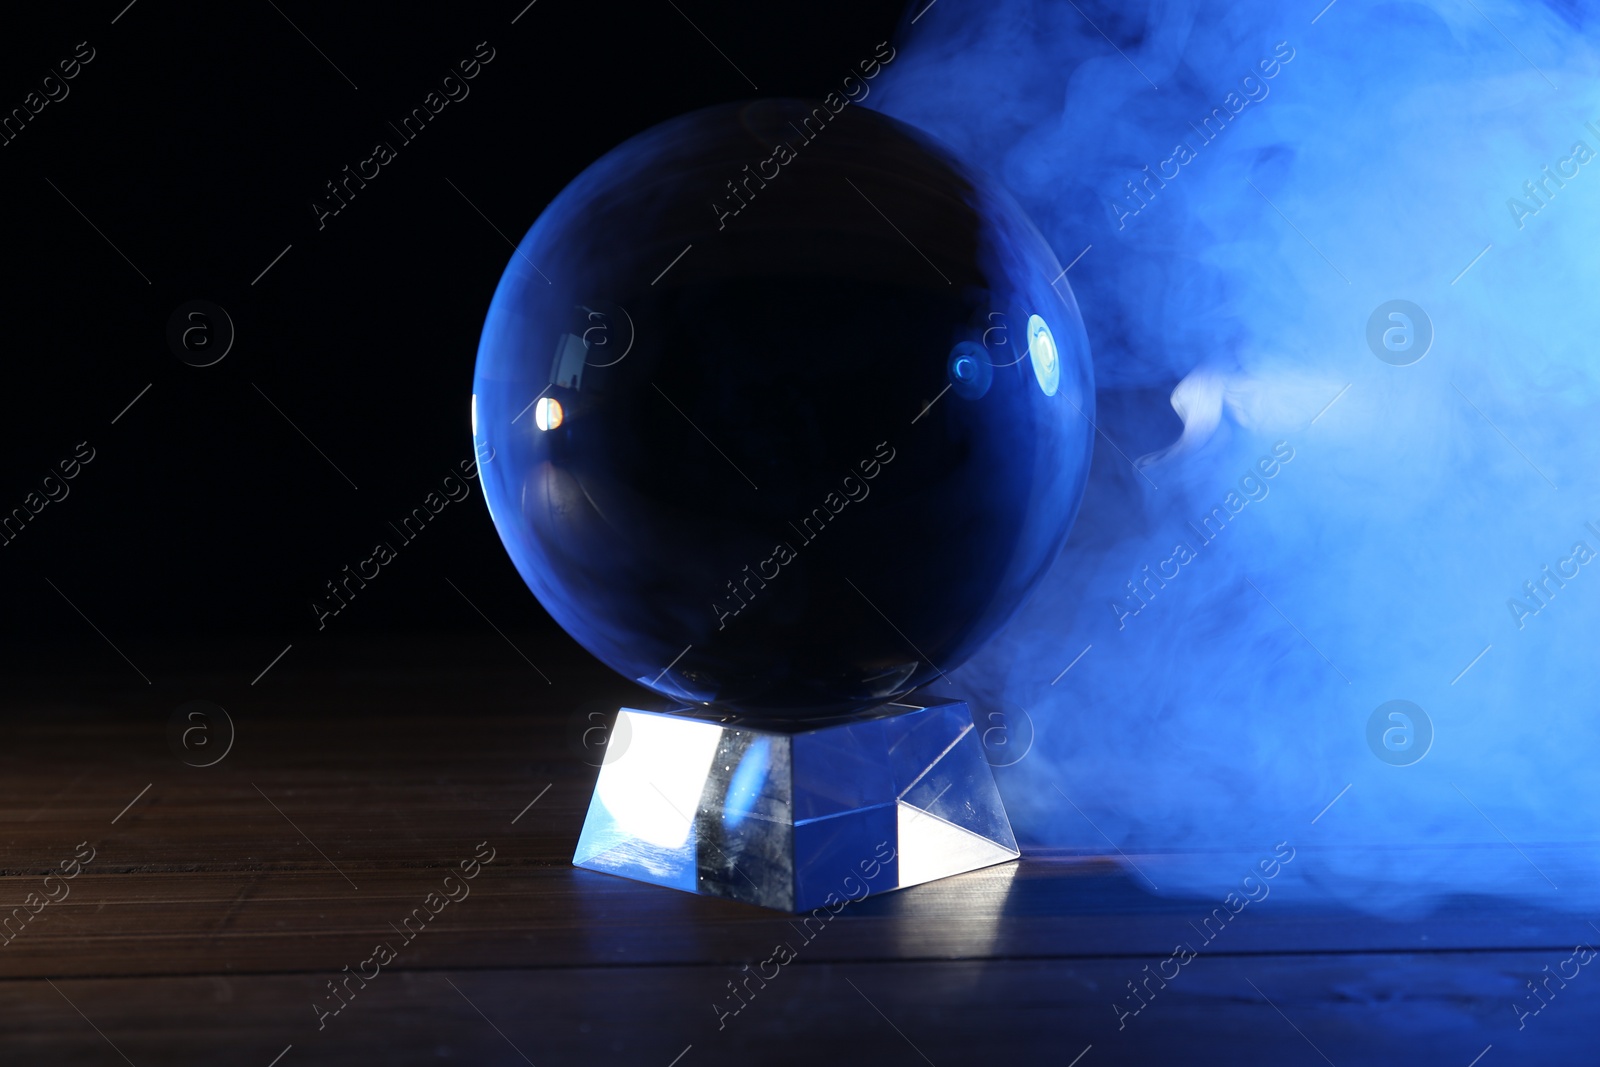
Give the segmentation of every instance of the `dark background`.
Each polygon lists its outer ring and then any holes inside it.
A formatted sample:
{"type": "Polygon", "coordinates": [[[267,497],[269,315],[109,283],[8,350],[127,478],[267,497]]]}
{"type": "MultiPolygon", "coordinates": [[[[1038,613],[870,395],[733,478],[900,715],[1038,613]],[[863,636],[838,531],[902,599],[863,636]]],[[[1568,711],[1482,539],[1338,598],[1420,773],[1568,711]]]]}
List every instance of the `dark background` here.
{"type": "Polygon", "coordinates": [[[0,553],[0,626],[7,674],[120,679],[136,687],[188,672],[216,672],[245,684],[287,644],[286,670],[339,656],[342,644],[403,634],[480,634],[498,644],[485,616],[542,663],[594,664],[551,623],[508,563],[479,494],[446,508],[414,543],[401,546],[388,530],[472,453],[468,408],[479,327],[511,248],[561,187],[612,146],[659,121],[701,106],[758,95],[822,95],[908,16],[897,3],[850,0],[752,5],[710,0],[611,5],[552,0],[427,5],[248,3],[232,5],[112,0],[63,13],[12,12],[0,44],[0,110],[8,113],[84,40],[96,55],[0,154],[6,266],[0,512],[10,513],[86,440],[95,457],[0,553]],[[193,298],[223,306],[237,336],[222,362],[199,369],[179,361],[166,340],[168,317],[193,298]],[[495,59],[408,145],[389,129],[485,40],[495,59]],[[311,601],[385,539],[400,556],[319,632],[311,601]],[[311,203],[383,139],[398,156],[319,231],[311,203]]]}

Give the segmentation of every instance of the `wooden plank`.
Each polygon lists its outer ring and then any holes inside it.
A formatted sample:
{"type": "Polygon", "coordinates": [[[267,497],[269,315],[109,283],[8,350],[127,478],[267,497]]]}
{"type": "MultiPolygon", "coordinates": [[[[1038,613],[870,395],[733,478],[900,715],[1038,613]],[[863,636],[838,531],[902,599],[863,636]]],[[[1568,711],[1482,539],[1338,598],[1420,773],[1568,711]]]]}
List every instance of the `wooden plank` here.
{"type": "MultiPolygon", "coordinates": [[[[385,869],[350,867],[359,891],[324,866],[230,872],[84,873],[63,903],[48,905],[0,949],[0,977],[229,974],[312,971],[361,958],[417,909],[430,920],[400,961],[403,967],[617,966],[749,961],[801,921],[737,903],[688,895],[581,870],[519,862],[515,841],[500,843],[494,862],[433,917],[424,902],[455,869],[440,865],[385,869]]],[[[1451,901],[1421,920],[1392,921],[1318,902],[1299,904],[1288,894],[1258,903],[1222,925],[1212,916],[1215,900],[1154,897],[1104,861],[1029,859],[854,904],[829,923],[842,933],[812,950],[814,959],[1079,958],[1167,954],[1180,941],[1228,954],[1538,948],[1553,951],[1596,936],[1580,918],[1511,902],[1451,901]]],[[[0,901],[19,902],[41,883],[30,876],[0,878],[0,901]]],[[[465,837],[438,855],[472,855],[465,837]]]]}
{"type": "Polygon", "coordinates": [[[1416,954],[1195,958],[1120,1028],[1116,1004],[1148,960],[817,963],[802,944],[795,959],[754,991],[738,1014],[719,1016],[732,1002],[726,985],[742,974],[726,966],[379,972],[363,989],[356,985],[340,1015],[320,1018],[313,1004],[336,1005],[325,987],[332,975],[233,976],[0,982],[0,1046],[8,1062],[100,1066],[120,1062],[111,1043],[135,1065],[246,1064],[264,1067],[291,1044],[279,1067],[314,1063],[433,1064],[668,1064],[692,1045],[678,1067],[710,1064],[872,1062],[903,1064],[1069,1063],[1092,1044],[1080,1067],[1168,1063],[1309,1064],[1468,1063],[1492,1044],[1491,1063],[1592,1062],[1600,980],[1585,970],[1520,1029],[1512,1004],[1525,994],[1523,982],[1563,957],[1546,953],[1416,954]]]}
{"type": "MultiPolygon", "coordinates": [[[[268,1064],[292,1044],[279,1067],[322,1062],[619,1063],[702,1063],[799,1062],[1069,1063],[1092,1044],[1080,1065],[1165,1062],[1302,1063],[1469,1062],[1492,1043],[1494,1063],[1593,1055],[1587,1032],[1600,990],[1585,970],[1520,1031],[1511,1005],[1593,931],[1582,917],[1542,905],[1540,893],[1442,899],[1399,918],[1351,906],[1318,890],[1317,870],[1338,867],[1339,851],[1304,847],[1267,899],[1250,905],[1207,945],[1200,930],[1221,900],[1169,887],[1202,882],[1207,871],[1249,869],[1260,850],[1098,856],[1030,847],[1024,860],[851,905],[808,941],[795,918],[574,869],[569,862],[596,773],[573,746],[573,721],[586,708],[627,702],[626,690],[580,665],[546,688],[523,667],[486,666],[481,651],[374,648],[363,665],[288,664],[272,689],[228,698],[238,733],[228,757],[212,768],[185,767],[166,745],[167,698],[128,697],[126,686],[74,681],[72,690],[21,687],[17,705],[27,709],[0,751],[0,923],[86,840],[96,851],[63,900],[42,909],[0,946],[0,1063],[268,1064]],[[396,928],[484,842],[495,859],[409,943],[396,928]],[[1181,941],[1200,942],[1198,956],[1119,1030],[1116,1003],[1181,941]],[[312,1004],[325,1001],[328,982],[366,965],[381,941],[396,957],[321,1031],[312,1004]],[[797,958],[720,1030],[714,1004],[787,941],[797,958]],[[429,658],[408,673],[383,658],[403,655],[429,658]]],[[[1581,884],[1593,846],[1575,842],[1522,845],[1559,884],[1581,884]]],[[[1433,848],[1415,858],[1435,870],[1453,851],[1433,848]]],[[[1508,886],[1535,875],[1508,856],[1508,886]]]]}

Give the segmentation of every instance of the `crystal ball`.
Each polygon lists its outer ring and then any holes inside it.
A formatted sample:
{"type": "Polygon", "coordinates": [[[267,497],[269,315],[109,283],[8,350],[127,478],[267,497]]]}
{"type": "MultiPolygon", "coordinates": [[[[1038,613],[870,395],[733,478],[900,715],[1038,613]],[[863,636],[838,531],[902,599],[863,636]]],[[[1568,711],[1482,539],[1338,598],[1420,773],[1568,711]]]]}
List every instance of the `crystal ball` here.
{"type": "Polygon", "coordinates": [[[1057,557],[1080,503],[1092,451],[1093,385],[1087,340],[1060,262],[1011,196],[925,132],[833,96],[827,101],[767,100],[710,108],[667,121],[624,142],[579,174],[546,208],[510,257],[487,314],[476,359],[472,418],[483,488],[496,529],[520,575],[550,615],[585,649],[620,673],[681,705],[714,705],[749,717],[791,721],[858,713],[940,680],[1002,627],[1057,557]]]}

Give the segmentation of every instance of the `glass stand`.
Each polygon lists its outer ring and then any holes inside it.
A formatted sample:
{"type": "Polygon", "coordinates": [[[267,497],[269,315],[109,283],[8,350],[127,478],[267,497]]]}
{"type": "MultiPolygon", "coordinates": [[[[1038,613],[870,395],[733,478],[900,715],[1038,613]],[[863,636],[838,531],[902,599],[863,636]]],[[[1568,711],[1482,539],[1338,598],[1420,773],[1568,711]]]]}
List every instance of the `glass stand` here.
{"type": "Polygon", "coordinates": [[[807,911],[1016,859],[1020,852],[966,703],[947,701],[924,704],[890,704],[843,719],[785,725],[686,708],[667,713],[620,710],[572,862],[580,867],[696,893],[730,898],[790,912],[807,911]]]}

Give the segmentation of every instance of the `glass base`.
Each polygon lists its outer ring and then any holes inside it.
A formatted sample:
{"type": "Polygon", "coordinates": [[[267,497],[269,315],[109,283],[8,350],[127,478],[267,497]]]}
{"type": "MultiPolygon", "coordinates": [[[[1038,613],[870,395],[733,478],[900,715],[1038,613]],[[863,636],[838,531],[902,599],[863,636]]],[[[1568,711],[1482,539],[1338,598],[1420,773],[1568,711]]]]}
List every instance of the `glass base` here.
{"type": "Polygon", "coordinates": [[[1020,854],[967,704],[947,701],[925,704],[886,704],[867,715],[781,726],[692,709],[663,713],[621,709],[573,859],[575,866],[696,893],[724,897],[791,912],[803,912],[1012,860],[1020,854]]]}

